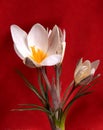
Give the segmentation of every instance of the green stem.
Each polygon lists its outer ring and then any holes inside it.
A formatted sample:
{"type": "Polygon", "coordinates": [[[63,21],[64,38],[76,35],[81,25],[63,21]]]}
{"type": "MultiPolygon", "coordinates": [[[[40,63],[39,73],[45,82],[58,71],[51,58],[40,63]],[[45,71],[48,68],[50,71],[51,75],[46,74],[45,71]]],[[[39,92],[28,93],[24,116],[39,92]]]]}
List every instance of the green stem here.
{"type": "Polygon", "coordinates": [[[48,90],[51,90],[51,85],[45,71],[45,67],[42,67],[41,70],[43,76],[48,88],[48,90]]]}
{"type": "Polygon", "coordinates": [[[59,125],[54,123],[55,122],[50,121],[51,126],[52,130],[65,130],[65,120],[63,120],[59,125]]]}
{"type": "Polygon", "coordinates": [[[57,65],[55,66],[56,78],[56,88],[57,90],[56,91],[59,103],[60,103],[60,99],[61,101],[60,96],[61,86],[60,85],[60,81],[61,69],[62,69],[61,65],[57,65]]]}
{"type": "Polygon", "coordinates": [[[64,115],[63,114],[60,125],[61,130],[65,130],[65,126],[66,116],[64,115]]]}
{"type": "Polygon", "coordinates": [[[60,120],[56,119],[55,116],[48,116],[49,122],[50,122],[51,130],[65,130],[65,123],[66,117],[67,116],[63,115],[60,120]]]}

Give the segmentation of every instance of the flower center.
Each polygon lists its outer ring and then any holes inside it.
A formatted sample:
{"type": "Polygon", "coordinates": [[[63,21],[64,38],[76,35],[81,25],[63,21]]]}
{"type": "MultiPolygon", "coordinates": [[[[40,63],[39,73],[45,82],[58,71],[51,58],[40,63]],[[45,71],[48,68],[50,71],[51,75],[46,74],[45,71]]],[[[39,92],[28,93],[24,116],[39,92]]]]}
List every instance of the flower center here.
{"type": "Polygon", "coordinates": [[[34,46],[33,47],[29,47],[31,48],[31,52],[32,52],[31,58],[38,63],[41,63],[47,56],[47,54],[46,54],[40,49],[34,46]]]}

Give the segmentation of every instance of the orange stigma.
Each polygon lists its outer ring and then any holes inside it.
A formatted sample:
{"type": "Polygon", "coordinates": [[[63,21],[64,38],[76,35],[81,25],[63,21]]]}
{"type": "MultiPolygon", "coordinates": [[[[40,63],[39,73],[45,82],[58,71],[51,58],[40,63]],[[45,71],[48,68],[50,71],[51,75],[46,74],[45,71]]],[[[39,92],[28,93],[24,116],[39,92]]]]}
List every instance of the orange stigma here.
{"type": "Polygon", "coordinates": [[[41,63],[47,56],[47,54],[46,54],[40,49],[34,46],[33,47],[29,47],[31,48],[31,52],[32,52],[31,58],[38,63],[41,63]]]}

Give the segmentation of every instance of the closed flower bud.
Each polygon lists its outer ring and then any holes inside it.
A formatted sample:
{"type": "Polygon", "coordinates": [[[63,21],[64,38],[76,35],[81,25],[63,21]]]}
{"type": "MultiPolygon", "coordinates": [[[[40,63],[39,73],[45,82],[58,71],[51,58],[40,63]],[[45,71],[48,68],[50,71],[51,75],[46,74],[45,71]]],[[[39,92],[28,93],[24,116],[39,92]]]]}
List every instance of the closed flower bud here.
{"type": "Polygon", "coordinates": [[[80,84],[81,85],[85,85],[89,83],[91,83],[89,82],[93,80],[92,79],[96,70],[97,69],[100,62],[99,60],[93,61],[95,62],[89,62],[91,61],[87,60],[83,62],[82,59],[83,58],[81,58],[76,68],[74,73],[74,77],[75,85],[80,84]]]}

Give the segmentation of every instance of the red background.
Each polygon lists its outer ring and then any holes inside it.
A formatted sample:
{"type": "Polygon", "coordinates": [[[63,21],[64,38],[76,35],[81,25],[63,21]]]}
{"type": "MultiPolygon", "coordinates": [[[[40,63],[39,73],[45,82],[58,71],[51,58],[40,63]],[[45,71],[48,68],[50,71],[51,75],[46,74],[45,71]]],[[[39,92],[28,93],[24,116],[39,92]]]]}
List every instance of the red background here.
{"type": "Polygon", "coordinates": [[[34,94],[27,88],[22,80],[15,71],[15,68],[17,68],[23,72],[32,83],[36,84],[37,77],[35,69],[28,68],[22,64],[22,62],[15,53],[13,48],[13,44],[10,33],[10,24],[16,24],[28,32],[34,23],[40,22],[43,26],[51,28],[56,24],[60,27],[66,29],[67,36],[66,40],[67,44],[65,56],[63,63],[63,71],[61,80],[62,84],[63,92],[73,78],[74,69],[77,62],[79,58],[84,57],[85,60],[88,59],[92,61],[97,59],[101,59],[101,63],[96,73],[102,73],[99,82],[92,88],[95,92],[93,94],[83,97],[76,102],[74,104],[70,110],[66,122],[66,130],[103,130],[103,75],[102,77],[103,71],[103,61],[102,63],[103,55],[103,0],[51,0],[53,1],[47,0],[0,0],[0,130],[50,130],[49,122],[46,116],[43,112],[34,111],[22,112],[11,112],[10,109],[17,107],[17,104],[24,103],[40,103],[34,94]]]}

